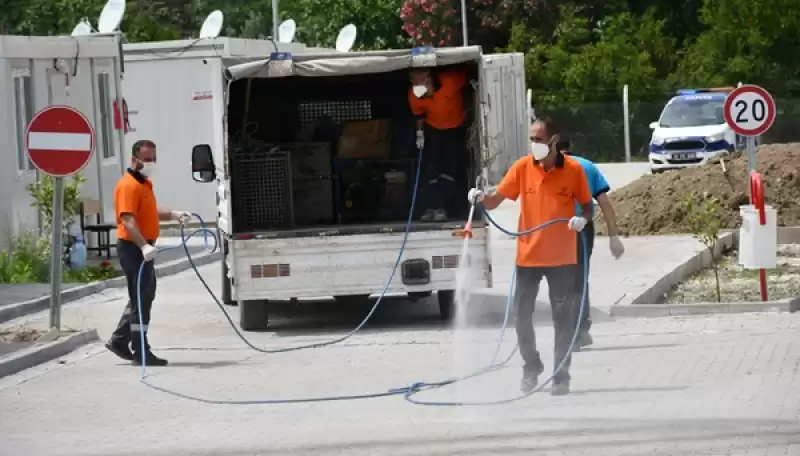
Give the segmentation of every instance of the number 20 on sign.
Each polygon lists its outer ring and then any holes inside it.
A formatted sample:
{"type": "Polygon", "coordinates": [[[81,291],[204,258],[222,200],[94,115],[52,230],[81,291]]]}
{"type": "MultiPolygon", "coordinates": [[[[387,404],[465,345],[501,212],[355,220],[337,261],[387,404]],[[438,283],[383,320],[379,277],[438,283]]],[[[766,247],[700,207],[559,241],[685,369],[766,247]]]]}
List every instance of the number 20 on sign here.
{"type": "Polygon", "coordinates": [[[776,105],[772,96],[763,88],[753,85],[744,85],[737,88],[726,97],[724,108],[725,121],[733,131],[742,136],[751,137],[760,136],[772,126],[776,116],[776,105]]]}

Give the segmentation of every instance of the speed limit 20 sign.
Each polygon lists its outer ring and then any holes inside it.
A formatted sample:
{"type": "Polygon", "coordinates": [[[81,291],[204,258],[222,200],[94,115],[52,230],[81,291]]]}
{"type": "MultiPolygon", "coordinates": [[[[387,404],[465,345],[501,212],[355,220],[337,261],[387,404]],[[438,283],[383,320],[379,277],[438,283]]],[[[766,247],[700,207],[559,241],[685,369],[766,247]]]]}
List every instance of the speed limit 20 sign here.
{"type": "Polygon", "coordinates": [[[734,132],[740,135],[749,137],[760,136],[770,128],[776,118],[776,104],[771,95],[764,89],[755,85],[742,85],[731,92],[726,98],[724,106],[724,117],[726,122],[734,132]]]}

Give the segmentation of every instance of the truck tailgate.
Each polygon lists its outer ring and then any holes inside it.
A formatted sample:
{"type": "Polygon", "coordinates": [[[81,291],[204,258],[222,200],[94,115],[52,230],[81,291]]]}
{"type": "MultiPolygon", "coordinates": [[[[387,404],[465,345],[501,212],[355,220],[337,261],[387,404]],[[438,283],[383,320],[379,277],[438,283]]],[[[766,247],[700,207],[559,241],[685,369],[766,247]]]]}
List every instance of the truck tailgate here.
{"type": "MultiPolygon", "coordinates": [[[[262,239],[231,240],[231,254],[228,258],[230,270],[235,273],[235,292],[241,300],[305,298],[376,293],[381,291],[395,263],[402,244],[403,233],[385,233],[262,239]]],[[[457,267],[464,240],[452,231],[433,231],[411,232],[401,262],[408,260],[426,260],[430,266],[430,284],[404,285],[401,270],[397,271],[389,288],[389,293],[454,289],[457,267]]],[[[480,286],[488,286],[489,271],[486,244],[486,228],[474,228],[468,251],[473,267],[480,268],[479,276],[485,282],[480,286]]]]}

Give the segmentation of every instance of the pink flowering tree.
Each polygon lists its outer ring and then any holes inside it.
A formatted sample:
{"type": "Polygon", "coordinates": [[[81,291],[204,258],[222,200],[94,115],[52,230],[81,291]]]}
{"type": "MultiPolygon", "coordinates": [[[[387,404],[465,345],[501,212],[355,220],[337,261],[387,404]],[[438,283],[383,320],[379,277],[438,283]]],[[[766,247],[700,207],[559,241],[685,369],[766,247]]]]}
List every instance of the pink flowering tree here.
{"type": "MultiPolygon", "coordinates": [[[[404,0],[400,13],[404,31],[410,36],[416,45],[448,46],[461,44],[461,0],[404,0]]],[[[538,0],[466,0],[467,8],[467,20],[472,43],[484,43],[487,39],[493,45],[497,34],[505,35],[509,32],[512,19],[520,13],[533,10],[538,0]]]]}
{"type": "Polygon", "coordinates": [[[456,44],[460,39],[455,33],[460,24],[460,15],[456,8],[459,4],[459,0],[405,0],[400,10],[400,18],[403,23],[402,29],[411,37],[415,45],[447,46],[456,44]]]}

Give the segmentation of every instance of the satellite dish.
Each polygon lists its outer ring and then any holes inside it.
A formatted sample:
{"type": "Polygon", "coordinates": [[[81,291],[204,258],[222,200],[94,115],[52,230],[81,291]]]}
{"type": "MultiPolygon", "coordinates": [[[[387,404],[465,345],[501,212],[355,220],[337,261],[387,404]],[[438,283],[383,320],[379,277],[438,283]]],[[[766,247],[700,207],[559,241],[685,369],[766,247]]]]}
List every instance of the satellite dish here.
{"type": "Polygon", "coordinates": [[[200,30],[200,37],[201,39],[218,37],[222,28],[224,17],[223,13],[219,10],[215,10],[207,16],[200,30]]]}
{"type": "Polygon", "coordinates": [[[357,32],[355,25],[349,24],[342,28],[337,37],[335,47],[337,51],[342,52],[346,52],[350,51],[355,41],[357,32]]]}
{"type": "Polygon", "coordinates": [[[92,29],[91,25],[85,17],[83,20],[76,25],[71,34],[71,36],[83,36],[92,34],[92,29]]]}
{"type": "Polygon", "coordinates": [[[108,0],[102,11],[98,21],[98,31],[101,33],[112,33],[117,29],[125,13],[125,0],[108,0]]]}
{"type": "Polygon", "coordinates": [[[292,19],[288,19],[281,23],[278,29],[278,41],[281,43],[291,43],[294,37],[296,30],[296,22],[292,19]]]}

